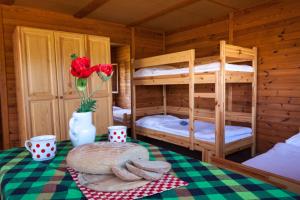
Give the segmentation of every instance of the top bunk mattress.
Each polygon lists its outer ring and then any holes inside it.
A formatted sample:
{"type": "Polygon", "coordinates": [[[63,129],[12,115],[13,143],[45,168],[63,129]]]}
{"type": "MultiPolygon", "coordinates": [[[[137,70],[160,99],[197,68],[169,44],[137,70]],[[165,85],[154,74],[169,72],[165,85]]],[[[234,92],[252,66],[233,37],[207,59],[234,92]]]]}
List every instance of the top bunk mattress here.
{"type": "MultiPolygon", "coordinates": [[[[189,137],[189,130],[188,119],[181,119],[177,117],[169,115],[154,115],[152,116],[147,116],[140,119],[136,121],[136,125],[142,127],[150,129],[164,132],[180,136],[189,137]]],[[[215,124],[213,123],[206,122],[195,120],[194,126],[195,134],[195,139],[215,143],[215,124]]],[[[225,126],[225,143],[229,143],[243,139],[252,136],[252,129],[247,127],[235,126],[225,126]]]]}
{"type": "MultiPolygon", "coordinates": [[[[144,68],[140,69],[135,72],[133,76],[136,78],[143,77],[157,76],[168,75],[189,74],[189,68],[177,68],[170,66],[164,67],[166,66],[161,66],[163,67],[144,68]]],[[[198,65],[194,66],[194,73],[199,73],[212,72],[219,71],[221,66],[221,62],[213,62],[213,63],[198,65]]],[[[248,65],[244,65],[230,64],[226,63],[225,65],[225,69],[226,71],[247,72],[252,72],[254,71],[252,66],[248,65]]]]}

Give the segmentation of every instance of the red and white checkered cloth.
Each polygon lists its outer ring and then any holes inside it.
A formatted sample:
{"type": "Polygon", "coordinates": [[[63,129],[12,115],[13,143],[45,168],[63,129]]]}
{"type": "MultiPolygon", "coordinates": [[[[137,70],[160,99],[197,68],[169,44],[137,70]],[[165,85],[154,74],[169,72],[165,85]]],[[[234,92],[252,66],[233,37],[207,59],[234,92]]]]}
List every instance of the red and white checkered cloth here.
{"type": "Polygon", "coordinates": [[[154,181],[151,182],[141,187],[135,189],[123,191],[113,192],[99,192],[88,188],[79,184],[78,177],[78,172],[71,168],[67,168],[71,175],[73,179],[76,183],[78,187],[83,193],[88,200],[131,200],[153,195],[159,193],[182,186],[186,186],[189,184],[188,183],[184,181],[169,174],[164,175],[160,180],[154,181]]]}

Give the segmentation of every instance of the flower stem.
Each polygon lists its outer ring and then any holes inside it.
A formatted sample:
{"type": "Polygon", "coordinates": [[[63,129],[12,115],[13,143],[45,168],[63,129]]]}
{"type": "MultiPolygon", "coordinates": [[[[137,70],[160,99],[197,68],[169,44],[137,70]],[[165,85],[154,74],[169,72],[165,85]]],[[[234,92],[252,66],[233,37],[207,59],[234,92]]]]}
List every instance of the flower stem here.
{"type": "Polygon", "coordinates": [[[93,92],[92,90],[92,92],[89,96],[88,98],[91,98],[95,93],[96,92],[100,89],[103,83],[103,81],[101,81],[101,82],[93,92]]]}
{"type": "Polygon", "coordinates": [[[81,92],[78,90],[77,85],[77,80],[75,76],[75,87],[78,94],[82,102],[84,99],[84,97],[82,97],[81,92]]]}

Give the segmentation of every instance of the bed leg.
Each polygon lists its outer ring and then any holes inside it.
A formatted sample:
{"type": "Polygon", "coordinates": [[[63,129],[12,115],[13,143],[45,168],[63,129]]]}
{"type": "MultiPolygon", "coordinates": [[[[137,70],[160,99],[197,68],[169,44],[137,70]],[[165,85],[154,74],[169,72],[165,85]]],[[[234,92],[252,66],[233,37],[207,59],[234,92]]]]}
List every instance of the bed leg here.
{"type": "Polygon", "coordinates": [[[202,159],[201,157],[202,162],[206,162],[206,150],[202,150],[201,154],[202,152],[202,159]]]}
{"type": "Polygon", "coordinates": [[[256,145],[254,144],[252,144],[251,149],[251,156],[254,157],[256,153],[256,145]]]}
{"type": "Polygon", "coordinates": [[[211,158],[215,155],[214,152],[204,149],[202,152],[202,162],[212,163],[211,162],[211,158]]]}

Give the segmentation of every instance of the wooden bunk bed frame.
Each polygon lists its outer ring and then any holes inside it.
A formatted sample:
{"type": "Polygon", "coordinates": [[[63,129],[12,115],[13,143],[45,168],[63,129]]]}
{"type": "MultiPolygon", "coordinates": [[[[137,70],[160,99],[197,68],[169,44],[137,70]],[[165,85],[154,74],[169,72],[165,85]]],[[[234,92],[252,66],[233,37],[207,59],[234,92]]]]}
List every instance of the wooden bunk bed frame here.
{"type": "MultiPolygon", "coordinates": [[[[132,74],[132,130],[134,139],[138,135],[146,136],[152,138],[176,144],[184,147],[188,147],[192,150],[198,150],[202,152],[202,161],[210,162],[210,157],[214,155],[223,159],[228,154],[247,148],[251,147],[253,156],[255,154],[256,144],[256,116],[257,82],[257,50],[255,46],[251,49],[228,44],[224,41],[220,41],[220,55],[195,59],[195,51],[194,49],[135,60],[133,61],[132,74]],[[189,115],[189,137],[178,136],[163,132],[136,126],[135,122],[137,117],[156,114],[166,114],[189,115]],[[226,111],[225,103],[226,99],[225,93],[226,87],[226,83],[247,83],[252,84],[252,113],[226,111]],[[136,86],[141,85],[163,85],[163,106],[136,108],[136,86]],[[189,67],[189,74],[169,75],[146,77],[133,77],[133,73],[138,69],[162,65],[181,63],[187,62],[189,67]],[[251,123],[252,131],[252,136],[228,144],[224,144],[224,135],[225,121],[247,122],[251,123]],[[171,85],[174,84],[189,84],[189,108],[179,107],[167,106],[166,93],[166,85],[171,85]],[[194,137],[194,120],[198,120],[215,122],[216,126],[216,138],[214,143],[197,140],[194,137]],[[253,72],[247,72],[225,71],[225,63],[231,63],[248,62],[252,62],[253,72]],[[219,61],[221,64],[219,71],[200,73],[194,73],[194,68],[195,64],[202,64],[209,63],[219,61]],[[194,102],[195,98],[215,98],[215,110],[195,109],[194,102]],[[194,84],[215,84],[215,93],[194,93],[194,84]]],[[[232,103],[232,99],[229,99],[229,104],[232,103]]]]}

